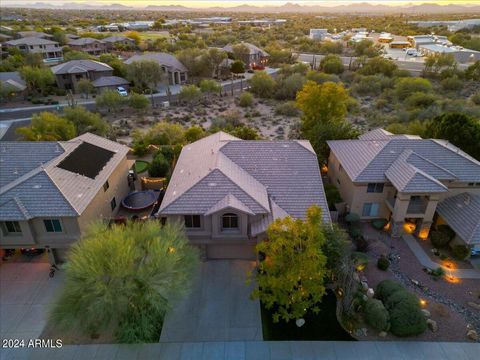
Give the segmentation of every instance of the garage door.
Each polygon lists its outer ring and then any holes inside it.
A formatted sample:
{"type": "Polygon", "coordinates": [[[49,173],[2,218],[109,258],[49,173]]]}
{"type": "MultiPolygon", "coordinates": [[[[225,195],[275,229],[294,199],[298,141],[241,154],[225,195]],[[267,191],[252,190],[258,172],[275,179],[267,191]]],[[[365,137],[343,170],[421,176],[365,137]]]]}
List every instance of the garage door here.
{"type": "Polygon", "coordinates": [[[255,253],[255,245],[207,245],[207,255],[208,259],[240,259],[253,260],[256,258],[255,253]]]}

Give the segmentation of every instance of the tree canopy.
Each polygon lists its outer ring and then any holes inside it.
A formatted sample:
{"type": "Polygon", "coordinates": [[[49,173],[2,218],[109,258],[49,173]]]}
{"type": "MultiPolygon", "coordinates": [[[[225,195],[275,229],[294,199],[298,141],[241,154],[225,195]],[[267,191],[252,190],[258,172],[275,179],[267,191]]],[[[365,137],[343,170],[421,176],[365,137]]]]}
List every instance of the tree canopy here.
{"type": "Polygon", "coordinates": [[[43,112],[38,114],[33,115],[30,126],[18,128],[17,133],[22,135],[24,140],[29,141],[64,141],[72,139],[76,134],[75,127],[72,122],[55,114],[48,112],[43,112]]]}

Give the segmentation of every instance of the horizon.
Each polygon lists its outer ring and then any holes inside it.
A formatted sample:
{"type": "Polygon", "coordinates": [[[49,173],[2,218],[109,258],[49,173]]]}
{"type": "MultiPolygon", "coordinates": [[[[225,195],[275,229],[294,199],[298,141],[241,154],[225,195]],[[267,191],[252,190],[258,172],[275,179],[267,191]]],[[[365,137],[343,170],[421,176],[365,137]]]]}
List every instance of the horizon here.
{"type": "Polygon", "coordinates": [[[214,7],[221,7],[226,9],[243,5],[255,6],[259,8],[266,7],[279,7],[288,3],[305,7],[314,6],[330,7],[345,6],[366,3],[373,5],[378,5],[395,7],[406,6],[416,6],[424,4],[445,6],[452,5],[470,6],[479,5],[478,0],[427,0],[419,1],[415,0],[411,1],[391,0],[304,0],[295,1],[263,0],[229,0],[227,5],[223,0],[212,0],[208,1],[204,0],[104,0],[87,1],[52,0],[47,1],[42,0],[3,0],[2,7],[12,6],[19,7],[24,6],[28,7],[39,3],[52,5],[61,7],[66,4],[73,4],[91,6],[108,6],[113,4],[127,6],[135,8],[143,8],[147,6],[183,6],[189,8],[199,8],[206,9],[214,7]]]}

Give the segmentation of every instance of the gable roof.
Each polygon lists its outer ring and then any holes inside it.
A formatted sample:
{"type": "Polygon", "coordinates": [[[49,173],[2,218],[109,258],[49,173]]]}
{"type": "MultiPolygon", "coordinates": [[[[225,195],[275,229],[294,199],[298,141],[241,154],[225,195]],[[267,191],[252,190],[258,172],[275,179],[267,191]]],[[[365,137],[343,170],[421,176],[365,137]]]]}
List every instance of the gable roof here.
{"type": "Polygon", "coordinates": [[[121,77],[115,76],[103,76],[93,81],[92,84],[95,88],[96,87],[117,86],[129,84],[129,81],[121,77]]]}
{"type": "Polygon", "coordinates": [[[438,213],[447,223],[466,243],[471,245],[480,244],[480,195],[476,195],[469,193],[462,193],[455,196],[447,198],[438,204],[436,210],[438,213]]]}
{"type": "Polygon", "coordinates": [[[188,71],[188,69],[173,55],[166,53],[159,52],[159,53],[150,52],[148,53],[134,55],[125,61],[125,64],[130,64],[133,62],[138,61],[151,60],[157,62],[160,66],[165,66],[170,69],[177,70],[184,72],[188,71]]]}
{"type": "Polygon", "coordinates": [[[87,133],[69,141],[63,142],[1,142],[0,147],[0,161],[2,168],[0,175],[0,220],[24,220],[35,217],[54,216],[77,216],[83,212],[111,174],[125,157],[130,148],[92,134],[87,133]],[[99,147],[114,154],[103,164],[98,173],[93,179],[74,172],[74,168],[67,170],[58,166],[62,161],[85,144],[99,147]]]}
{"type": "Polygon", "coordinates": [[[24,80],[22,78],[19,72],[0,72],[0,81],[5,88],[10,88],[15,90],[18,91],[22,91],[26,89],[26,84],[24,80]]]}
{"type": "Polygon", "coordinates": [[[59,44],[58,42],[38,37],[26,37],[24,38],[23,38],[12,40],[5,42],[5,44],[14,46],[21,45],[52,45],[59,44]]]}
{"type": "Polygon", "coordinates": [[[98,39],[87,37],[82,38],[74,39],[68,42],[67,45],[80,46],[87,45],[95,43],[104,43],[104,41],[98,39]]]}
{"type": "Polygon", "coordinates": [[[101,39],[105,42],[113,43],[128,40],[126,41],[134,42],[134,40],[128,37],[124,36],[120,36],[116,35],[118,36],[111,36],[101,39]]]}
{"type": "Polygon", "coordinates": [[[244,141],[223,132],[219,132],[184,147],[179,158],[158,214],[199,214],[208,215],[228,207],[250,214],[267,214],[271,222],[274,217],[283,217],[289,215],[296,218],[305,218],[307,208],[316,203],[322,208],[324,221],[331,222],[316,155],[306,141],[244,141]]]}
{"type": "Polygon", "coordinates": [[[91,71],[113,71],[113,68],[106,64],[98,61],[90,60],[73,60],[51,67],[51,71],[56,75],[68,74],[83,73],[91,71]]]}
{"type": "Polygon", "coordinates": [[[17,35],[23,38],[29,37],[46,38],[53,38],[53,35],[47,34],[43,32],[31,31],[20,31],[16,33],[18,34],[17,35]]]}
{"type": "MultiPolygon", "coordinates": [[[[356,140],[349,140],[327,141],[329,147],[349,176],[355,182],[387,182],[386,172],[392,165],[406,150],[410,151],[404,161],[418,170],[417,174],[424,173],[437,180],[453,180],[465,182],[480,182],[480,162],[476,160],[453,145],[441,140],[392,136],[384,135],[388,138],[380,140],[364,138],[356,140]]],[[[391,168],[390,172],[395,171],[391,168]]],[[[417,175],[418,178],[424,177],[417,175]]]]}

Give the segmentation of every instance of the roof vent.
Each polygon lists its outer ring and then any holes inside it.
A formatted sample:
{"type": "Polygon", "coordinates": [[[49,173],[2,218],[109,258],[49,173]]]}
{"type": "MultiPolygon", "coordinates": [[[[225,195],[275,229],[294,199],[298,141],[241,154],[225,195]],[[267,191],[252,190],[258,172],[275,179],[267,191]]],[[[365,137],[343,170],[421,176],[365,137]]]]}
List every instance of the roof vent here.
{"type": "Polygon", "coordinates": [[[40,189],[42,186],[43,185],[37,184],[32,187],[35,189],[40,189]]]}
{"type": "Polygon", "coordinates": [[[469,195],[467,194],[465,199],[464,201],[465,205],[468,205],[466,206],[470,205],[470,201],[471,199],[469,195]]]}
{"type": "Polygon", "coordinates": [[[61,152],[58,144],[56,144],[55,151],[55,153],[60,153],[61,152]]]}
{"type": "Polygon", "coordinates": [[[214,182],[209,182],[208,185],[210,187],[215,187],[217,184],[214,182]]]}
{"type": "Polygon", "coordinates": [[[287,144],[283,144],[282,147],[287,148],[290,146],[287,144]]]}
{"type": "Polygon", "coordinates": [[[16,167],[13,172],[14,175],[18,175],[18,171],[16,167]]]}

